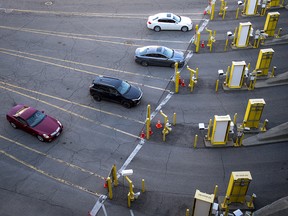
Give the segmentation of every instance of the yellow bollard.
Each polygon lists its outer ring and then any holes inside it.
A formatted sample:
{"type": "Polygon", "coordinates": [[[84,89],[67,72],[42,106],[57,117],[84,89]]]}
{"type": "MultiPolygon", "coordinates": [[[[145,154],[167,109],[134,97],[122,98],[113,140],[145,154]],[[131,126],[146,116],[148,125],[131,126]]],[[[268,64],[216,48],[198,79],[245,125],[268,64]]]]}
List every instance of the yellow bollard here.
{"type": "Polygon", "coordinates": [[[268,122],[268,118],[267,120],[266,118],[261,129],[261,131],[265,132],[267,130],[266,127],[268,122]]]}
{"type": "Polygon", "coordinates": [[[248,208],[254,208],[254,206],[253,202],[256,197],[256,194],[254,194],[251,196],[251,200],[247,203],[248,208]]]}
{"type": "Polygon", "coordinates": [[[148,118],[146,118],[146,139],[149,140],[150,138],[150,119],[148,118]]]}
{"type": "Polygon", "coordinates": [[[225,42],[224,52],[225,51],[227,51],[228,43],[229,43],[229,39],[227,38],[225,42]]]}
{"type": "Polygon", "coordinates": [[[174,66],[175,72],[175,76],[178,71],[178,62],[175,62],[174,66]]]}
{"type": "Polygon", "coordinates": [[[194,148],[198,147],[197,146],[198,139],[198,135],[196,133],[194,140],[194,148]]]}
{"type": "Polygon", "coordinates": [[[225,19],[227,7],[225,6],[227,6],[227,2],[225,2],[223,11],[222,20],[224,20],[225,19]]]}
{"type": "Polygon", "coordinates": [[[179,91],[179,86],[180,72],[177,71],[176,73],[175,80],[175,93],[178,93],[179,91]]]}
{"type": "Polygon", "coordinates": [[[237,44],[236,43],[236,39],[237,39],[236,35],[237,35],[238,28],[236,27],[234,32],[233,45],[237,44]]]}
{"type": "Polygon", "coordinates": [[[198,32],[199,26],[197,23],[195,26],[195,32],[198,32]]]}
{"type": "Polygon", "coordinates": [[[217,93],[218,92],[219,80],[218,78],[216,81],[215,93],[216,92],[217,93]]]}
{"type": "Polygon", "coordinates": [[[174,111],[173,118],[173,124],[175,127],[176,123],[176,113],[174,111]]]}
{"type": "Polygon", "coordinates": [[[240,8],[238,7],[236,11],[236,17],[234,18],[238,19],[239,13],[240,8]]]}
{"type": "Polygon", "coordinates": [[[228,196],[225,196],[223,203],[221,203],[221,208],[224,209],[228,209],[227,200],[228,202],[229,198],[228,196]]]}
{"type": "Polygon", "coordinates": [[[151,107],[149,103],[147,106],[147,114],[146,118],[149,118],[150,121],[151,115],[151,107]]]}
{"type": "Polygon", "coordinates": [[[215,185],[214,192],[214,199],[216,199],[218,194],[218,185],[215,185]]]}
{"type": "Polygon", "coordinates": [[[146,180],[142,179],[142,193],[146,192],[145,191],[145,181],[146,180]]]}
{"type": "Polygon", "coordinates": [[[200,32],[197,31],[196,34],[195,47],[196,45],[195,52],[198,53],[199,52],[200,42],[201,35],[200,32]]]}
{"type": "Polygon", "coordinates": [[[215,7],[215,3],[212,3],[211,6],[211,13],[210,20],[213,20],[214,18],[215,7]]]}
{"type": "Polygon", "coordinates": [[[196,80],[198,80],[198,78],[199,68],[197,66],[196,71],[196,80]]]}
{"type": "Polygon", "coordinates": [[[237,121],[237,113],[234,114],[233,122],[236,127],[237,121]]]}
{"type": "Polygon", "coordinates": [[[128,202],[127,205],[128,203],[128,208],[132,207],[131,206],[130,193],[130,191],[127,196],[128,200],[127,198],[128,202]]]}
{"type": "Polygon", "coordinates": [[[229,210],[229,206],[227,206],[226,210],[225,208],[225,212],[224,216],[228,216],[229,210]]]}
{"type": "Polygon", "coordinates": [[[247,67],[249,71],[250,69],[251,64],[249,62],[247,67]]]}
{"type": "Polygon", "coordinates": [[[118,186],[118,182],[117,171],[115,163],[112,168],[112,170],[113,182],[115,187],[118,186]]]}
{"type": "Polygon", "coordinates": [[[212,119],[210,119],[209,122],[207,134],[207,140],[210,141],[211,139],[211,131],[212,123],[212,119]]]}
{"type": "Polygon", "coordinates": [[[112,199],[113,198],[112,187],[112,182],[110,177],[109,176],[106,180],[108,184],[108,189],[109,199],[112,199]]]}
{"type": "Polygon", "coordinates": [[[189,216],[189,209],[186,209],[186,216],[189,216]]]}

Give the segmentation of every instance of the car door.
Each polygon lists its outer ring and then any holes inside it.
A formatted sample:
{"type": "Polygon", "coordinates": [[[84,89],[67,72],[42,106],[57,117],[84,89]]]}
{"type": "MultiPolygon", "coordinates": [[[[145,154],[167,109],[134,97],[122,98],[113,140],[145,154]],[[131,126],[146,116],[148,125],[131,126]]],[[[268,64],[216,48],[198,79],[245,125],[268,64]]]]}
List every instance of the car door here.
{"type": "Polygon", "coordinates": [[[178,30],[179,26],[178,28],[178,23],[173,19],[167,19],[167,28],[170,30],[178,30]]]}
{"type": "Polygon", "coordinates": [[[114,88],[113,87],[109,87],[109,99],[115,102],[121,103],[122,99],[122,97],[120,93],[114,88]]]}
{"type": "Polygon", "coordinates": [[[163,57],[165,56],[160,55],[156,53],[152,53],[154,54],[149,54],[145,55],[147,56],[147,59],[149,59],[149,65],[152,65],[161,66],[165,65],[164,61],[168,59],[163,57]]]}
{"type": "Polygon", "coordinates": [[[159,19],[158,20],[158,25],[160,26],[161,30],[169,30],[169,19],[163,18],[159,19]]]}
{"type": "Polygon", "coordinates": [[[35,133],[34,129],[30,127],[26,121],[19,116],[15,119],[17,119],[17,124],[16,122],[17,127],[18,127],[27,132],[27,133],[34,134],[35,134],[35,133]]]}

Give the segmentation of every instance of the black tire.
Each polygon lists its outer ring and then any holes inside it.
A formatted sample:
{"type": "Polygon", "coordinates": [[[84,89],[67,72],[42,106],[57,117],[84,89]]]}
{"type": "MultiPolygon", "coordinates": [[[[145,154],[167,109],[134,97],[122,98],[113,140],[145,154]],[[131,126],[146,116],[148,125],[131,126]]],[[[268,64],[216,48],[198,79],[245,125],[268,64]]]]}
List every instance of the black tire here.
{"type": "Polygon", "coordinates": [[[44,142],[44,138],[42,136],[38,135],[37,134],[37,139],[42,142],[44,142]]]}
{"type": "Polygon", "coordinates": [[[131,103],[127,101],[123,101],[122,104],[124,107],[128,109],[132,107],[132,104],[131,103]]]}
{"type": "Polygon", "coordinates": [[[147,61],[143,61],[142,60],[141,65],[147,67],[148,66],[148,62],[147,61]]]}
{"type": "Polygon", "coordinates": [[[155,26],[154,29],[155,32],[160,32],[161,31],[161,27],[159,26],[155,26]]]}
{"type": "Polygon", "coordinates": [[[94,93],[93,98],[97,101],[101,101],[101,97],[99,95],[95,94],[94,93]]]}
{"type": "Polygon", "coordinates": [[[18,127],[12,122],[10,122],[10,125],[15,129],[18,127]]]}
{"type": "Polygon", "coordinates": [[[187,26],[183,26],[181,29],[182,32],[187,32],[188,31],[188,27],[187,26]]]}

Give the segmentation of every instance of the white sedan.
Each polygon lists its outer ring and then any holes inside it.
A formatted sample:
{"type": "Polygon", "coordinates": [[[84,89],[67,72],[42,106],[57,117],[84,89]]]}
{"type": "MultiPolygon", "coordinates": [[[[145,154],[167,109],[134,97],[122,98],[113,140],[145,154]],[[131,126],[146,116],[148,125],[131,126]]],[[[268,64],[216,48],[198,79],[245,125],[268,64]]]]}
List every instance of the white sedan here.
{"type": "Polygon", "coordinates": [[[159,13],[148,17],[147,26],[149,29],[153,29],[154,31],[158,32],[162,30],[180,30],[184,32],[186,32],[192,29],[193,25],[193,24],[190,18],[189,17],[181,16],[176,15],[172,13],[159,13]]]}

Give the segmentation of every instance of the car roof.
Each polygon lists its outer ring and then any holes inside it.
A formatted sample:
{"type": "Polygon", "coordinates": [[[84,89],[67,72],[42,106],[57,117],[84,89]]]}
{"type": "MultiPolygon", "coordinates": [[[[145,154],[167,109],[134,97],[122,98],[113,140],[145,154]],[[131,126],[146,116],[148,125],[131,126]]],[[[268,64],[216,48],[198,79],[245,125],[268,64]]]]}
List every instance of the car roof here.
{"type": "Polygon", "coordinates": [[[163,18],[173,18],[173,15],[175,14],[167,12],[165,13],[159,13],[154,15],[154,17],[163,18]]]}
{"type": "Polygon", "coordinates": [[[146,46],[141,48],[140,47],[141,51],[140,50],[141,55],[143,55],[153,53],[163,53],[163,51],[164,47],[162,46],[146,46]]]}
{"type": "Polygon", "coordinates": [[[100,84],[104,85],[102,84],[109,86],[116,87],[116,88],[121,84],[122,80],[116,78],[104,76],[97,76],[93,81],[94,84],[100,84]]]}
{"type": "Polygon", "coordinates": [[[17,116],[21,117],[21,118],[26,120],[27,119],[33,114],[37,111],[35,108],[27,106],[23,105],[25,106],[23,106],[17,111],[16,112],[14,115],[15,117],[19,117],[17,116]]]}

